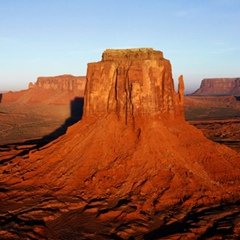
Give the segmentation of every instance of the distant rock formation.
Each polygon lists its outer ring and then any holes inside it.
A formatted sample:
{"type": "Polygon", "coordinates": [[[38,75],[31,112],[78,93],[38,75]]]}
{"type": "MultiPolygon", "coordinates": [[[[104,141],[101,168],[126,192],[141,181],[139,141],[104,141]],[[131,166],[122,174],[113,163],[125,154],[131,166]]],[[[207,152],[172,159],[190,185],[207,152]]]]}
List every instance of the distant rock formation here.
{"type": "Polygon", "coordinates": [[[179,93],[175,92],[172,78],[171,65],[169,61],[163,58],[162,52],[154,50],[150,48],[144,49],[116,50],[107,49],[102,56],[102,61],[88,64],[87,79],[87,85],[85,99],[84,117],[92,114],[101,116],[107,114],[112,113],[116,114],[118,118],[124,119],[126,121],[132,121],[139,118],[151,118],[174,117],[178,116],[183,118],[183,93],[184,89],[182,76],[180,77],[179,86],[179,93]]]}
{"type": "MultiPolygon", "coordinates": [[[[240,211],[233,204],[240,200],[240,155],[235,151],[206,139],[201,132],[187,123],[184,118],[183,109],[183,77],[179,77],[179,90],[177,94],[174,89],[170,62],[163,57],[161,52],[150,49],[128,49],[124,50],[106,50],[100,62],[88,64],[87,83],[84,101],[84,114],[82,120],[70,127],[65,135],[39,149],[29,151],[28,154],[16,154],[10,157],[10,153],[4,157],[0,157],[2,174],[0,176],[0,209],[2,235],[7,239],[29,238],[34,239],[159,239],[163,237],[167,239],[205,239],[207,231],[211,233],[217,224],[216,220],[237,217],[240,211]]],[[[232,221],[230,228],[236,240],[239,233],[239,221],[232,221]]],[[[226,226],[226,221],[220,221],[220,230],[226,226]]]]}
{"type": "Polygon", "coordinates": [[[29,83],[29,88],[39,88],[47,90],[62,90],[73,91],[84,92],[86,80],[86,77],[82,76],[62,75],[58,76],[50,77],[38,77],[36,83],[34,84],[29,83]]]}
{"type": "Polygon", "coordinates": [[[86,77],[82,76],[60,75],[61,76],[45,77],[39,77],[35,83],[30,82],[28,85],[28,89],[15,92],[10,91],[2,94],[2,103],[8,102],[29,103],[34,104],[38,103],[47,104],[67,104],[71,101],[76,97],[83,97],[85,89],[86,77]]]}
{"type": "Polygon", "coordinates": [[[206,78],[208,79],[203,79],[201,83],[200,88],[190,95],[240,95],[240,78],[206,78]]]}

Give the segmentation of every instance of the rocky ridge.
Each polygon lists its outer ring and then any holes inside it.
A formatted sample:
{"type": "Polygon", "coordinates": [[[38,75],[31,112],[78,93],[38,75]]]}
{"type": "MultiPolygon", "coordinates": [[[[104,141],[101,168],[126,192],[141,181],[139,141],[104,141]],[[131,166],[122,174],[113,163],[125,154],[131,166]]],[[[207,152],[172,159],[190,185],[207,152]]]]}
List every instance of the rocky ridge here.
{"type": "Polygon", "coordinates": [[[1,234],[4,239],[19,239],[19,237],[29,239],[131,239],[200,239],[217,234],[221,236],[223,228],[229,236],[237,238],[240,234],[239,226],[240,212],[238,206],[240,198],[239,180],[240,174],[239,153],[206,139],[200,131],[190,125],[184,120],[183,107],[183,78],[179,77],[179,90],[177,94],[174,89],[170,63],[157,51],[150,49],[127,49],[104,51],[102,61],[88,65],[83,119],[68,129],[67,133],[44,147],[20,154],[15,152],[13,156],[4,155],[0,159],[2,164],[0,178],[0,200],[1,234]]]}
{"type": "Polygon", "coordinates": [[[200,88],[198,89],[193,93],[190,95],[203,95],[201,96],[208,95],[240,95],[240,78],[205,78],[207,79],[203,79],[201,83],[200,88]]]}

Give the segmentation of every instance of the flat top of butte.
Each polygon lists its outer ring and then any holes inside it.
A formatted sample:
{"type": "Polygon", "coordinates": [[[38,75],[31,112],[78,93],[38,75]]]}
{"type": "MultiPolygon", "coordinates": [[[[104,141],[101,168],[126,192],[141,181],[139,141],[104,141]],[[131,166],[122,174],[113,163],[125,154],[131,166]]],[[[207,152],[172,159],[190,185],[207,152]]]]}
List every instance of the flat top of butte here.
{"type": "Polygon", "coordinates": [[[152,48],[132,48],[130,49],[107,49],[103,52],[102,57],[102,61],[107,61],[126,60],[156,60],[163,59],[163,54],[161,51],[157,51],[152,48]]]}

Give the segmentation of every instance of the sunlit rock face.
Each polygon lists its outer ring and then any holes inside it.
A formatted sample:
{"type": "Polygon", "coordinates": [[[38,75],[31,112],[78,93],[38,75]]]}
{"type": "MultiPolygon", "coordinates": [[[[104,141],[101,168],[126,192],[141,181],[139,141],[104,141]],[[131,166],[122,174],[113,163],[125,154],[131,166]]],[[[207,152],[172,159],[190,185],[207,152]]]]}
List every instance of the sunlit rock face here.
{"type": "Polygon", "coordinates": [[[183,118],[183,82],[180,76],[179,93],[175,92],[172,76],[171,65],[169,61],[163,58],[163,53],[149,48],[141,48],[139,49],[134,49],[114,50],[110,49],[105,51],[100,62],[88,64],[87,79],[87,84],[85,98],[84,116],[94,115],[99,116],[112,113],[116,114],[118,118],[127,122],[131,122],[139,118],[147,118],[178,117],[183,118]]]}
{"type": "Polygon", "coordinates": [[[200,88],[195,91],[192,95],[240,95],[240,78],[205,78],[207,79],[203,79],[201,83],[200,88]]]}
{"type": "Polygon", "coordinates": [[[53,76],[52,78],[51,76],[47,77],[38,77],[36,83],[34,84],[29,83],[29,88],[39,88],[47,90],[62,90],[75,91],[79,91],[83,92],[85,88],[85,86],[86,78],[83,76],[75,76],[64,74],[66,75],[53,76]]]}

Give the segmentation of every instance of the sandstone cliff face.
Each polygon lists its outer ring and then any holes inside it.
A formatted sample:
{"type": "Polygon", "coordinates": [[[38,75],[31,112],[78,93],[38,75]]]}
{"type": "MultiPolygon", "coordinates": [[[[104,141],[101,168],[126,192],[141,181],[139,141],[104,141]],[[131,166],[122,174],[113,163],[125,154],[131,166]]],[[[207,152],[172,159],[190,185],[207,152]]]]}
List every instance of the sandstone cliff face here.
{"type": "Polygon", "coordinates": [[[1,101],[3,103],[11,103],[18,102],[16,103],[39,104],[50,104],[63,105],[68,104],[75,98],[83,97],[84,95],[86,81],[86,77],[80,77],[69,75],[59,75],[61,76],[47,77],[39,77],[35,83],[29,83],[27,90],[23,90],[15,92],[11,92],[3,93],[1,101]]]}
{"type": "MultiPolygon", "coordinates": [[[[107,50],[103,55],[102,61],[88,64],[86,95],[83,120],[69,128],[66,134],[40,149],[33,149],[27,153],[16,153],[11,157],[3,155],[0,179],[0,211],[2,236],[13,239],[30,237],[37,239],[156,239],[163,237],[170,239],[195,239],[206,237],[205,233],[217,227],[217,220],[239,216],[239,210],[233,204],[240,199],[240,171],[239,154],[226,147],[207,140],[200,131],[186,123],[183,117],[183,77],[179,78],[179,93],[174,92],[170,63],[162,57],[162,53],[151,49],[131,49],[127,50],[107,50]],[[213,206],[219,212],[212,213],[213,206]],[[224,201],[227,205],[221,206],[224,201]]],[[[232,237],[239,237],[239,221],[235,220],[231,226],[232,237]]]]}
{"type": "Polygon", "coordinates": [[[113,113],[119,118],[124,119],[126,122],[141,118],[146,118],[179,117],[183,117],[183,81],[181,76],[179,83],[179,93],[175,92],[172,78],[171,65],[169,61],[163,58],[162,52],[151,49],[133,49],[129,50],[106,50],[102,56],[102,61],[88,64],[87,79],[87,84],[85,100],[84,116],[94,115],[97,116],[113,113]]]}
{"type": "Polygon", "coordinates": [[[61,75],[60,76],[48,77],[38,77],[38,78],[35,84],[30,83],[29,86],[29,88],[39,88],[47,90],[58,90],[79,91],[83,93],[84,92],[86,79],[84,76],[83,76],[61,75]]]}
{"type": "Polygon", "coordinates": [[[200,88],[193,93],[191,94],[194,95],[240,95],[240,78],[210,78],[208,79],[203,79],[201,83],[200,88]]]}

